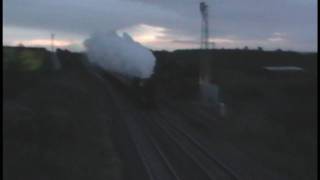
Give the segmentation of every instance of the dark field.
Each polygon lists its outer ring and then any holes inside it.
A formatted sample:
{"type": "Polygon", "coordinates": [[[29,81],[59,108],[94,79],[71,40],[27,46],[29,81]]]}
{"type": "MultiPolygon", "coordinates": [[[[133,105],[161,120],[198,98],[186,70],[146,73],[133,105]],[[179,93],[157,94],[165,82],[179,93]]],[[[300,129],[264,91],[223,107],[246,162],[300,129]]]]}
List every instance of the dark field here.
{"type": "MultiPolygon", "coordinates": [[[[259,160],[267,167],[278,173],[283,174],[291,179],[316,179],[317,175],[317,81],[317,54],[300,54],[292,52],[272,52],[222,50],[218,51],[179,51],[172,54],[163,53],[161,57],[169,61],[173,59],[183,65],[185,61],[195,63],[189,68],[196,67],[196,60],[209,59],[212,66],[212,81],[220,86],[222,99],[226,103],[227,109],[227,117],[221,120],[221,125],[218,131],[222,131],[220,138],[225,141],[229,141],[238,148],[249,154],[253,159],[259,160]],[[264,66],[295,66],[304,68],[305,72],[269,72],[263,69],[264,66]]],[[[212,129],[200,126],[198,132],[210,136],[215,137],[217,133],[212,129]]],[[[196,127],[196,122],[190,126],[196,127]]],[[[185,90],[182,88],[177,91],[185,90]]]]}
{"type": "MultiPolygon", "coordinates": [[[[154,52],[157,58],[157,64],[153,80],[157,85],[156,89],[177,102],[182,103],[197,97],[197,85],[199,70],[199,62],[205,59],[210,61],[212,68],[212,81],[221,87],[221,95],[227,107],[227,116],[219,119],[219,132],[221,141],[229,142],[246,153],[269,169],[292,179],[317,179],[317,53],[304,54],[292,52],[271,52],[243,50],[212,50],[208,51],[192,50],[182,50],[173,52],[154,52]],[[270,72],[263,69],[264,66],[296,66],[304,68],[304,72],[270,72]]],[[[105,93],[101,85],[89,76],[86,70],[86,56],[80,53],[74,53],[58,50],[57,54],[64,68],[58,72],[53,72],[49,63],[50,53],[42,49],[16,48],[4,48],[3,74],[4,76],[3,115],[4,145],[4,179],[61,179],[121,179],[122,163],[115,149],[110,135],[111,127],[109,123],[113,116],[110,98],[105,93]]],[[[190,128],[208,137],[214,136],[218,133],[198,122],[190,122],[190,128]]],[[[212,143],[212,148],[220,145],[212,143]]]]}

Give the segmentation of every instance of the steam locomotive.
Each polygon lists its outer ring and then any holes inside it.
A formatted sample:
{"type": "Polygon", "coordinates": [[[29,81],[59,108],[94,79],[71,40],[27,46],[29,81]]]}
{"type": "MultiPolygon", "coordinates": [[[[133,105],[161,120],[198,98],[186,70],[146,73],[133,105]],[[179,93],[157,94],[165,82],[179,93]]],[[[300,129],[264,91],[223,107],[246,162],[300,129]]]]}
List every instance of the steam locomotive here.
{"type": "Polygon", "coordinates": [[[100,67],[95,67],[95,68],[103,78],[107,79],[115,85],[117,89],[118,90],[122,91],[123,94],[131,100],[132,103],[140,107],[147,108],[154,108],[155,106],[155,99],[154,95],[155,91],[155,85],[152,78],[145,78],[147,79],[142,78],[129,76],[122,74],[116,72],[106,71],[100,67]]]}

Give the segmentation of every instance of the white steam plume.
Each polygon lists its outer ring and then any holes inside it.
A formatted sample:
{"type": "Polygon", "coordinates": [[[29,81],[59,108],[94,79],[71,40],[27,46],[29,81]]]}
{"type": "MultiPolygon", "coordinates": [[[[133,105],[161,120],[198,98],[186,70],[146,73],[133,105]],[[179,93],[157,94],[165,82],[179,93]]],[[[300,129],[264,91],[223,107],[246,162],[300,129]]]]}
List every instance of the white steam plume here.
{"type": "Polygon", "coordinates": [[[87,54],[91,62],[98,65],[106,70],[119,73],[130,76],[142,78],[148,78],[152,75],[155,64],[155,58],[151,51],[140,44],[134,41],[128,34],[124,33],[122,37],[118,36],[115,32],[110,32],[106,33],[96,33],[92,35],[89,39],[85,40],[84,44],[87,50],[87,54]]]}

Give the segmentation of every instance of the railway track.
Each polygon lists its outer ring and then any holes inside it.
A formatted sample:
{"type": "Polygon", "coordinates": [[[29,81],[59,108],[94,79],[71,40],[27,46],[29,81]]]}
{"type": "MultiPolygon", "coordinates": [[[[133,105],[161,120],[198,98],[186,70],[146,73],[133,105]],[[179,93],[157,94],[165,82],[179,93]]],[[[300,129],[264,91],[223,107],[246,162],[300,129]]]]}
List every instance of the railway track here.
{"type": "MultiPolygon", "coordinates": [[[[181,150],[186,152],[201,169],[212,179],[230,179],[235,180],[239,179],[239,175],[236,173],[229,167],[220,160],[215,157],[210,150],[209,150],[203,145],[200,140],[194,137],[189,133],[187,129],[183,128],[183,126],[178,125],[171,122],[167,115],[159,111],[153,118],[155,125],[160,128],[181,147],[181,150]]],[[[169,118],[177,118],[179,117],[172,116],[169,118]]]]}
{"type": "MultiPolygon", "coordinates": [[[[106,79],[105,77],[94,71],[89,72],[98,79],[106,88],[107,93],[113,97],[113,102],[119,115],[114,121],[113,126],[114,131],[113,136],[116,138],[118,148],[124,158],[126,162],[129,167],[127,172],[126,179],[137,179],[141,180],[145,179],[156,180],[181,180],[176,174],[166,157],[153,138],[151,138],[146,134],[144,129],[143,129],[139,120],[141,117],[138,112],[134,110],[127,106],[127,101],[122,98],[118,91],[112,88],[116,87],[109,81],[113,79],[106,79]],[[126,138],[117,138],[115,137],[123,136],[123,134],[127,134],[126,138]],[[129,148],[131,152],[134,148],[135,153],[129,152],[129,148]],[[141,171],[141,166],[143,166],[144,171],[141,171]],[[137,156],[134,158],[129,156],[137,156]],[[131,147],[127,146],[129,143],[131,147]],[[139,159],[140,163],[137,161],[139,159]],[[125,115],[123,114],[125,111],[125,115]]],[[[116,85],[118,88],[120,87],[116,85]]]]}
{"type": "MultiPolygon", "coordinates": [[[[147,126],[152,129],[154,136],[158,138],[158,143],[160,143],[163,148],[174,147],[180,152],[175,156],[182,156],[182,154],[185,156],[184,159],[189,159],[186,163],[190,166],[192,165],[193,167],[186,167],[183,169],[179,169],[180,164],[176,164],[176,168],[184,179],[231,179],[233,180],[238,179],[234,174],[223,166],[218,162],[210,157],[199,144],[194,142],[196,140],[189,138],[191,136],[173,126],[166,120],[161,117],[157,117],[156,118],[154,114],[152,119],[151,117],[148,122],[144,122],[149,125],[147,126]],[[191,173],[197,174],[191,178],[190,174],[191,173]],[[201,173],[202,178],[199,177],[201,173]],[[161,142],[165,140],[167,142],[161,142]],[[194,172],[197,171],[197,173],[194,172]]],[[[176,157],[170,157],[171,161],[175,161],[176,157]]],[[[170,151],[166,150],[169,157],[170,155],[170,151]]]]}
{"type": "MultiPolygon", "coordinates": [[[[279,175],[272,172],[264,167],[260,162],[255,160],[251,158],[250,154],[242,151],[238,148],[234,146],[227,141],[216,140],[217,138],[210,137],[210,138],[204,136],[194,132],[190,133],[190,127],[187,129],[186,124],[180,123],[182,119],[188,119],[193,121],[198,120],[192,113],[188,113],[183,109],[179,108],[177,104],[173,105],[172,102],[166,102],[162,101],[163,105],[165,111],[172,113],[170,117],[178,116],[180,121],[167,121],[171,126],[175,127],[177,131],[180,131],[190,138],[191,141],[200,148],[214,161],[221,165],[227,171],[231,172],[236,179],[253,180],[257,179],[274,180],[280,180],[289,179],[285,176],[279,175]],[[219,142],[220,146],[216,146],[215,145],[216,149],[212,151],[212,148],[208,148],[213,141],[219,142]],[[175,109],[175,111],[170,111],[170,109],[175,109]]],[[[214,127],[208,123],[208,127],[214,132],[218,132],[215,137],[219,137],[220,132],[219,127],[214,127]]],[[[204,116],[207,121],[215,121],[218,119],[211,118],[207,116],[204,116]]],[[[169,114],[161,112],[159,116],[165,116],[169,114]]]]}
{"type": "Polygon", "coordinates": [[[115,140],[119,150],[121,151],[122,156],[126,157],[129,172],[128,179],[137,179],[141,180],[145,179],[156,180],[211,180],[215,179],[224,180],[230,180],[247,179],[238,172],[240,171],[236,171],[227,164],[226,164],[207,148],[205,144],[199,138],[194,136],[182,125],[177,124],[175,118],[193,118],[166,102],[165,104],[158,105],[156,109],[152,110],[147,110],[136,107],[129,99],[133,99],[126,97],[131,94],[126,92],[125,86],[120,86],[114,85],[120,82],[111,82],[117,80],[110,78],[106,78],[100,75],[96,72],[91,72],[106,88],[108,94],[113,97],[113,102],[119,115],[114,121],[113,125],[115,140]],[[126,138],[116,138],[118,136],[124,136],[125,133],[126,138]]]}

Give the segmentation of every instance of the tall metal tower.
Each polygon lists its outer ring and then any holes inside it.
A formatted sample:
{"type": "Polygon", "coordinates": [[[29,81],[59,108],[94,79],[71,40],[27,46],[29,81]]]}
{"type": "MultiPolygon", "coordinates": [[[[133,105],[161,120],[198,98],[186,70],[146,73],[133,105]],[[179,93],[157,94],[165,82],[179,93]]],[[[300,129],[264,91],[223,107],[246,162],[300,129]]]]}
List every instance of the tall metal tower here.
{"type": "Polygon", "coordinates": [[[209,28],[208,11],[208,6],[205,2],[201,2],[200,5],[200,10],[202,18],[201,27],[201,43],[200,48],[203,49],[208,49],[209,47],[209,28]]]}
{"type": "MultiPolygon", "coordinates": [[[[202,16],[201,29],[201,39],[200,48],[203,49],[209,49],[209,30],[208,11],[208,6],[205,2],[201,2],[200,5],[200,11],[202,16]]],[[[204,56],[200,63],[200,83],[210,83],[211,73],[210,59],[208,56],[204,56]]]]}

